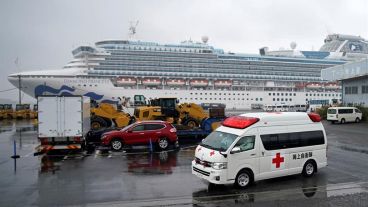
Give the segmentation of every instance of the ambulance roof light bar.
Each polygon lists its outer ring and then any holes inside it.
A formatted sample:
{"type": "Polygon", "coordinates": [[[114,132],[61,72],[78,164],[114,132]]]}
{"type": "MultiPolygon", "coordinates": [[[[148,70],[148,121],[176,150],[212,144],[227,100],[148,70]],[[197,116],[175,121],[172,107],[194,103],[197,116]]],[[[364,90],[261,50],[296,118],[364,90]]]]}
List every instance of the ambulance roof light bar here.
{"type": "Polygon", "coordinates": [[[308,113],[309,118],[314,122],[320,122],[321,120],[321,118],[319,114],[315,113],[308,113]]]}
{"type": "Polygon", "coordinates": [[[228,127],[240,129],[244,129],[254,124],[259,121],[259,118],[252,117],[238,116],[233,116],[228,118],[223,121],[222,125],[228,127]]]}

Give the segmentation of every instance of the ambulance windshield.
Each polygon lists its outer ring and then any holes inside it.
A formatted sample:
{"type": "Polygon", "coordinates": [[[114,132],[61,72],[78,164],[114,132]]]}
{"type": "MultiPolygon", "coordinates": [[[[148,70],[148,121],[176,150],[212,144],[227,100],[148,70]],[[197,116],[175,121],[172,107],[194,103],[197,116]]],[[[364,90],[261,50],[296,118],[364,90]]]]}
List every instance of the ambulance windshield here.
{"type": "Polygon", "coordinates": [[[238,135],[228,133],[219,131],[214,131],[204,139],[200,145],[207,148],[216,150],[221,151],[226,151],[235,140],[238,136],[238,135]]]}

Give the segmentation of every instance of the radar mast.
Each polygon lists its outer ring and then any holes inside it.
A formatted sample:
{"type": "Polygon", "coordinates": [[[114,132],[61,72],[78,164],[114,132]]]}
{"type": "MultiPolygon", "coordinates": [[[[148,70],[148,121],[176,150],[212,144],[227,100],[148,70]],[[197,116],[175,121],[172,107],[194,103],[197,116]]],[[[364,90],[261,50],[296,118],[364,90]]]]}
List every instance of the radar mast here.
{"type": "Polygon", "coordinates": [[[129,34],[129,39],[132,40],[135,38],[136,30],[137,26],[139,22],[139,20],[135,21],[130,21],[129,34]]]}

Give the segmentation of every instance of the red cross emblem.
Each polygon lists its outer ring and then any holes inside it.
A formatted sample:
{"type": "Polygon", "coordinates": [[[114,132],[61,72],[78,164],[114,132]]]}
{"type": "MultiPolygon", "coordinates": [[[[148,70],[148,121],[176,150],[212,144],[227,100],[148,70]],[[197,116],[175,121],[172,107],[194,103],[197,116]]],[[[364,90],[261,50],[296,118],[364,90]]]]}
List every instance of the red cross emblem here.
{"type": "Polygon", "coordinates": [[[210,156],[214,155],[216,153],[212,150],[210,153],[210,156]]]}
{"type": "Polygon", "coordinates": [[[272,163],[275,164],[276,164],[276,168],[280,168],[280,165],[283,161],[284,163],[284,157],[282,157],[281,158],[280,153],[277,153],[275,158],[272,159],[272,163]]]}
{"type": "Polygon", "coordinates": [[[200,146],[197,150],[198,153],[201,149],[201,148],[200,146]]]}

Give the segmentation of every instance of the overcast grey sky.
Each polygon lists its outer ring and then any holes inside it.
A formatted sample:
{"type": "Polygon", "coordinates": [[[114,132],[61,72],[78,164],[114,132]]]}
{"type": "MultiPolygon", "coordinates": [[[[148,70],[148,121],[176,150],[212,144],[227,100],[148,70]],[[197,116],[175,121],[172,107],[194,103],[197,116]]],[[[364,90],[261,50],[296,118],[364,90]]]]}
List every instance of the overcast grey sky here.
{"type": "MultiPolygon", "coordinates": [[[[288,48],[292,41],[297,42],[297,49],[304,50],[317,50],[323,44],[323,40],[328,33],[338,33],[358,35],[368,39],[368,1],[364,0],[229,0],[218,1],[212,0],[133,0],[129,1],[95,0],[66,0],[62,1],[52,0],[0,0],[0,91],[14,87],[7,80],[7,75],[14,72],[44,69],[59,69],[72,59],[71,50],[80,45],[92,45],[97,41],[108,39],[128,39],[129,21],[139,20],[136,39],[166,43],[178,43],[185,39],[199,40],[204,35],[209,36],[209,44],[227,51],[249,53],[257,53],[260,47],[267,46],[271,49],[288,48]],[[14,64],[18,56],[18,67],[14,64]]],[[[0,98],[9,98],[16,99],[17,91],[0,92],[0,98]]]]}

